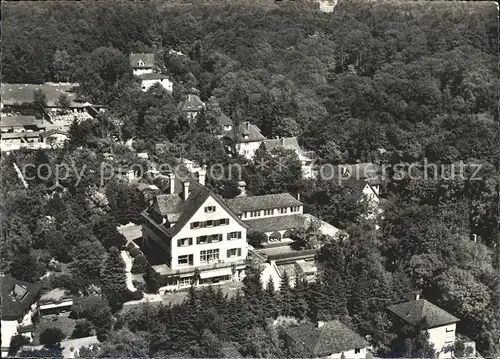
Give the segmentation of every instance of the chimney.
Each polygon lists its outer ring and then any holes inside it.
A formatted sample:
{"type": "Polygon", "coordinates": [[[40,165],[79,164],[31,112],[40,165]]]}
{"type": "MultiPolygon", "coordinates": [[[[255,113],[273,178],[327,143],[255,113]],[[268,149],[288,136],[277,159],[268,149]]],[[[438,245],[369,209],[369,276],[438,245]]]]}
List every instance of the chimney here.
{"type": "Polygon", "coordinates": [[[285,144],[285,138],[281,138],[281,142],[280,140],[281,144],[281,146],[284,146],[285,144]]]}
{"type": "Polygon", "coordinates": [[[321,328],[325,323],[324,321],[318,321],[317,326],[317,328],[321,328]]]}
{"type": "Polygon", "coordinates": [[[420,293],[417,293],[415,296],[415,300],[419,300],[420,298],[420,293]]]}
{"type": "Polygon", "coordinates": [[[300,193],[297,193],[297,200],[300,201],[300,193]]]}
{"type": "Polygon", "coordinates": [[[169,186],[170,188],[169,192],[170,194],[174,194],[175,188],[175,174],[173,173],[169,173],[169,186]]]}
{"type": "Polygon", "coordinates": [[[189,193],[189,181],[185,181],[184,183],[183,181],[183,200],[186,201],[188,197],[189,193]]]}
{"type": "Polygon", "coordinates": [[[239,193],[238,197],[245,197],[246,195],[246,182],[244,181],[239,181],[238,183],[238,187],[240,191],[240,195],[239,193]]]}
{"type": "Polygon", "coordinates": [[[250,126],[249,122],[246,122],[246,129],[248,132],[249,128],[249,124],[250,126]]]}
{"type": "Polygon", "coordinates": [[[199,174],[198,179],[199,183],[203,186],[205,186],[207,166],[205,165],[204,164],[200,170],[199,169],[198,176],[199,174]]]}

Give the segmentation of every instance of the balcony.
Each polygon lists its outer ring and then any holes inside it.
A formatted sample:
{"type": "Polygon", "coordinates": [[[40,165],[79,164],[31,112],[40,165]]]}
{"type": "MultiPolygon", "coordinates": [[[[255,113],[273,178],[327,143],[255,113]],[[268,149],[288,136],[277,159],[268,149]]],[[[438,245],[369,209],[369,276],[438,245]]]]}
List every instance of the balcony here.
{"type": "Polygon", "coordinates": [[[196,266],[191,266],[184,268],[174,269],[170,268],[167,264],[156,265],[152,266],[155,271],[159,274],[165,276],[186,276],[194,273],[196,268],[200,271],[204,271],[208,270],[229,268],[233,266],[240,267],[240,268],[246,265],[246,259],[238,259],[240,260],[231,261],[227,260],[223,262],[218,262],[211,264],[207,264],[196,266]]]}

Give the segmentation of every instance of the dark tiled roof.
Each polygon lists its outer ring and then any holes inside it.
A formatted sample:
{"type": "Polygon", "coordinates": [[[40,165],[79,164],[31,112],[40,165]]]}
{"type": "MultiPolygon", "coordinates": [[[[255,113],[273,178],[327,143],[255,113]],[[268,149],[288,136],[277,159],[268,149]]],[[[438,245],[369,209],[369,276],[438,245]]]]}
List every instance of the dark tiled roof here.
{"type": "Polygon", "coordinates": [[[10,276],[4,276],[0,278],[2,282],[1,315],[2,319],[19,319],[31,306],[38,298],[41,287],[41,285],[17,280],[10,276]]]}
{"type": "Polygon", "coordinates": [[[233,124],[232,120],[227,116],[223,113],[222,112],[218,119],[220,125],[223,126],[232,126],[233,124]]]}
{"type": "Polygon", "coordinates": [[[289,137],[291,138],[270,139],[264,140],[263,143],[264,148],[268,151],[271,151],[276,148],[283,148],[296,151],[300,151],[300,147],[296,137],[289,137]]]}
{"type": "Polygon", "coordinates": [[[37,124],[37,122],[35,116],[24,116],[20,115],[8,116],[2,115],[1,118],[1,127],[14,127],[29,126],[33,126],[37,124]]]}
{"type": "Polygon", "coordinates": [[[40,133],[40,136],[43,137],[49,137],[49,136],[57,134],[62,135],[68,135],[68,133],[61,130],[56,129],[52,129],[40,133]]]}
{"type": "Polygon", "coordinates": [[[204,203],[208,197],[214,198],[218,204],[232,216],[238,223],[248,229],[248,226],[239,217],[235,215],[223,200],[206,187],[193,180],[189,180],[189,195],[185,203],[178,194],[160,195],[155,198],[152,205],[153,209],[164,216],[170,214],[170,218],[177,219],[177,223],[170,228],[166,228],[166,233],[171,237],[175,236],[189,221],[192,217],[204,203]]]}
{"type": "Polygon", "coordinates": [[[304,324],[297,327],[287,328],[285,331],[290,338],[297,343],[300,344],[313,355],[317,357],[326,356],[351,350],[364,348],[369,344],[361,336],[339,321],[328,321],[319,328],[313,324],[304,324]]]}
{"type": "Polygon", "coordinates": [[[408,323],[414,325],[420,322],[425,318],[429,328],[455,323],[459,321],[459,319],[442,309],[424,299],[411,301],[390,306],[387,309],[408,323]]]}
{"type": "Polygon", "coordinates": [[[238,197],[231,199],[226,200],[228,205],[235,213],[239,214],[250,211],[296,206],[302,205],[303,204],[289,193],[281,193],[279,194],[275,194],[256,196],[242,197],[238,197]]]}
{"type": "Polygon", "coordinates": [[[136,75],[136,77],[142,80],[157,80],[168,79],[169,77],[162,74],[154,73],[146,73],[144,74],[136,75]]]}
{"type": "Polygon", "coordinates": [[[187,98],[184,102],[182,102],[180,106],[181,110],[186,111],[200,111],[204,108],[204,104],[198,96],[194,94],[189,94],[187,98]]]}
{"type": "MultiPolygon", "coordinates": [[[[238,138],[237,142],[240,143],[251,142],[262,141],[267,138],[263,135],[258,127],[246,121],[240,124],[238,138]]],[[[234,132],[232,129],[228,131],[225,131],[224,136],[234,141],[234,132]]]]}
{"type": "Polygon", "coordinates": [[[154,67],[155,61],[155,57],[153,53],[131,53],[129,57],[130,59],[130,66],[133,68],[150,68],[154,67]],[[144,64],[140,67],[139,63],[141,60],[144,64]]]}
{"type": "Polygon", "coordinates": [[[247,220],[243,221],[248,224],[253,230],[261,232],[269,232],[273,231],[293,229],[305,227],[306,219],[302,214],[296,214],[294,215],[286,215],[271,217],[267,217],[247,220]]]}

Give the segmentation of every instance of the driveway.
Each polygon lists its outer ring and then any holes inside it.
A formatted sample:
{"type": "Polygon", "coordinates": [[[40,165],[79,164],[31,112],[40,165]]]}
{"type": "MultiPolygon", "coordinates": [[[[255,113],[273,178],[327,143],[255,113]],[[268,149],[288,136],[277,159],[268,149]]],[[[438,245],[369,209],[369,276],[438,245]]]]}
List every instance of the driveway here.
{"type": "Polygon", "coordinates": [[[130,291],[135,292],[136,290],[135,286],[133,285],[132,278],[131,270],[132,266],[132,259],[128,253],[124,250],[125,251],[121,251],[121,255],[124,261],[126,266],[125,271],[126,275],[127,287],[130,291]]]}

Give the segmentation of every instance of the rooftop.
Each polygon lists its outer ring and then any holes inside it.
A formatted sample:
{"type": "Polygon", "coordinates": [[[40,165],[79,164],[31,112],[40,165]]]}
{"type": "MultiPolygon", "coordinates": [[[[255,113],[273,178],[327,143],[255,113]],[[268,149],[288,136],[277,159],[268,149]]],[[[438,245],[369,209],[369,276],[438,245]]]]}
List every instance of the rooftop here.
{"type": "Polygon", "coordinates": [[[10,276],[1,276],[2,286],[2,314],[1,312],[2,319],[12,319],[10,320],[18,319],[30,308],[37,298],[41,288],[41,285],[17,280],[10,276]]]}
{"type": "Polygon", "coordinates": [[[9,127],[16,127],[33,126],[37,125],[37,121],[35,116],[26,116],[20,115],[8,116],[2,115],[1,118],[1,126],[2,128],[9,127]]]}
{"type": "Polygon", "coordinates": [[[415,325],[425,318],[426,321],[429,328],[437,327],[458,322],[459,319],[442,309],[424,299],[421,299],[393,305],[388,307],[387,309],[411,325],[415,325]]]}
{"type": "Polygon", "coordinates": [[[315,325],[311,323],[302,324],[298,326],[285,329],[288,336],[297,343],[303,345],[306,350],[316,357],[326,356],[351,350],[364,348],[368,345],[367,341],[340,321],[335,320],[326,322],[319,328],[315,325]]]}
{"type": "Polygon", "coordinates": [[[39,89],[43,91],[47,98],[47,102],[48,106],[55,106],[56,103],[61,94],[66,94],[73,104],[75,104],[76,95],[74,91],[78,84],[55,84],[51,83],[39,84],[14,84],[2,83],[1,88],[1,100],[4,105],[10,105],[26,103],[32,103],[34,100],[34,91],[39,89]]]}
{"type": "MultiPolygon", "coordinates": [[[[263,135],[258,127],[246,121],[241,123],[239,130],[237,143],[241,143],[250,142],[262,141],[267,138],[263,135]]],[[[233,140],[234,140],[234,133],[232,129],[224,132],[224,136],[233,140]]]]}
{"type": "Polygon", "coordinates": [[[300,151],[300,147],[296,137],[288,137],[290,138],[268,139],[263,141],[263,145],[266,150],[268,151],[272,151],[273,149],[282,147],[283,148],[296,151],[300,151]]]}
{"type": "Polygon", "coordinates": [[[188,94],[188,96],[186,100],[180,104],[180,106],[181,110],[186,111],[198,111],[202,110],[205,106],[204,102],[202,101],[201,100],[199,96],[194,94],[188,94]]]}
{"type": "Polygon", "coordinates": [[[303,202],[301,202],[290,194],[288,193],[281,193],[275,194],[256,196],[240,197],[235,198],[226,200],[227,205],[236,213],[239,214],[250,211],[289,207],[296,206],[301,206],[303,202]]]}
{"type": "Polygon", "coordinates": [[[155,63],[155,57],[154,53],[131,53],[129,57],[130,61],[130,66],[133,68],[153,68],[155,63]]]}

